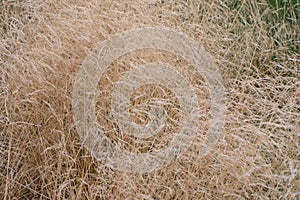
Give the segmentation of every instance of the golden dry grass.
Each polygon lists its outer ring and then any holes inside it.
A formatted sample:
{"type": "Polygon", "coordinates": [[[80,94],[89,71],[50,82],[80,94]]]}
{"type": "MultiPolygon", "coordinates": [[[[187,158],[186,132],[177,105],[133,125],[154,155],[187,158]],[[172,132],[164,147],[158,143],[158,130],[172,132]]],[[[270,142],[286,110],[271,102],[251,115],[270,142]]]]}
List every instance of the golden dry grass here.
{"type": "MultiPolygon", "coordinates": [[[[73,0],[23,1],[4,0],[0,2],[0,88],[1,95],[0,109],[1,113],[0,126],[1,135],[0,156],[0,199],[300,199],[300,55],[299,1],[290,1],[290,6],[282,13],[282,7],[270,5],[269,1],[263,0],[258,2],[253,0],[235,1],[174,0],[168,1],[159,0],[143,1],[73,0]],[[204,158],[198,158],[200,138],[195,140],[186,152],[168,167],[150,173],[140,174],[123,172],[106,167],[100,162],[92,158],[90,153],[82,146],[73,120],[71,102],[74,79],[84,59],[99,43],[119,32],[147,26],[163,26],[183,32],[204,46],[205,50],[213,55],[222,75],[227,94],[227,110],[225,128],[212,151],[204,158]]],[[[178,67],[189,80],[199,88],[199,101],[205,112],[202,122],[201,130],[206,131],[210,104],[205,84],[187,63],[163,51],[142,50],[122,57],[115,62],[106,75],[115,81],[130,64],[164,61],[178,67]]],[[[128,137],[118,141],[118,134],[112,134],[108,136],[123,148],[145,153],[148,141],[136,142],[128,137]]],[[[100,117],[105,114],[110,94],[105,93],[97,98],[97,109],[100,117]]],[[[178,127],[171,125],[165,137],[156,139],[158,149],[167,143],[171,133],[178,127]]],[[[112,84],[104,79],[100,81],[99,89],[111,90],[112,84]]],[[[114,124],[109,120],[106,129],[111,130],[114,124]]],[[[165,98],[173,97],[171,90],[165,98]]],[[[152,92],[153,88],[140,88],[152,92]]],[[[153,96],[161,96],[160,91],[153,96]]],[[[176,123],[176,111],[173,119],[176,123]]]]}

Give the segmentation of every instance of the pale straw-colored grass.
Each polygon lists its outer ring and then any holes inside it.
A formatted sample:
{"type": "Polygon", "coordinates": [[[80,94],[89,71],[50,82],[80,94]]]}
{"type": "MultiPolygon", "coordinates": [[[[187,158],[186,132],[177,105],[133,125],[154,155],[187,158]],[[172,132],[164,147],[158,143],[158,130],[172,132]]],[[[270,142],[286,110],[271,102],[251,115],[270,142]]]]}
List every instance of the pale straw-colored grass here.
{"type": "Polygon", "coordinates": [[[10,0],[1,0],[0,9],[0,99],[0,144],[0,199],[300,199],[300,92],[299,1],[292,1],[282,7],[266,0],[224,1],[215,0],[183,1],[156,1],[60,0],[39,1],[27,0],[16,1],[10,0]],[[139,124],[145,124],[150,116],[143,114],[152,110],[144,103],[157,104],[153,99],[165,100],[171,106],[165,105],[168,127],[153,140],[140,140],[121,133],[108,113],[114,86],[131,67],[153,63],[167,63],[177,69],[194,87],[202,113],[199,128],[199,134],[185,152],[173,162],[164,168],[145,173],[126,172],[109,167],[92,157],[91,153],[82,144],[73,118],[72,103],[72,94],[77,74],[87,56],[102,42],[123,31],[150,26],[166,27],[184,33],[204,47],[206,51],[214,57],[213,61],[218,67],[221,74],[226,92],[227,108],[224,128],[210,153],[204,157],[199,156],[203,139],[208,130],[211,105],[208,86],[204,79],[187,60],[163,50],[144,49],[132,52],[122,56],[112,63],[99,81],[95,100],[97,121],[102,124],[107,136],[122,149],[137,153],[146,153],[150,151],[157,151],[167,145],[177,130],[182,115],[176,94],[166,86],[148,85],[138,88],[133,94],[129,111],[132,115],[131,120],[139,124]],[[142,94],[148,94],[143,98],[137,98],[142,94]],[[133,109],[141,109],[137,113],[133,109]]]}

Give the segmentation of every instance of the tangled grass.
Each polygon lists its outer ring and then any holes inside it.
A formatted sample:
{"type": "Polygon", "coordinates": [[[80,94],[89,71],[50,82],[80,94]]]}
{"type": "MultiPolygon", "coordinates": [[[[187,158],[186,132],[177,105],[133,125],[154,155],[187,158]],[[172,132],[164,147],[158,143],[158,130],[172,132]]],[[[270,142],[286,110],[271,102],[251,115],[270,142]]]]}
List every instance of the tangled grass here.
{"type": "MultiPolygon", "coordinates": [[[[37,1],[29,0],[1,0],[0,5],[0,129],[1,133],[0,138],[0,199],[208,199],[300,199],[300,50],[299,1],[247,0],[222,1],[214,0],[208,2],[203,0],[194,1],[172,0],[132,1],[62,0],[37,1]],[[172,102],[168,129],[153,141],[139,141],[120,134],[109,116],[104,119],[113,85],[130,66],[148,63],[168,63],[173,66],[196,87],[199,104],[203,108],[199,131],[199,138],[195,138],[190,147],[174,162],[165,168],[148,173],[130,173],[111,169],[93,158],[88,150],[82,145],[75,127],[72,110],[72,92],[76,75],[87,55],[101,42],[122,31],[149,26],[167,27],[185,33],[198,42],[214,57],[214,61],[219,67],[227,93],[227,110],[225,127],[212,151],[202,159],[198,157],[203,135],[207,132],[211,104],[209,94],[204,80],[187,61],[162,50],[146,49],[128,53],[115,61],[98,84],[99,92],[95,102],[98,122],[104,124],[108,137],[122,148],[135,152],[143,153],[149,151],[148,145],[156,144],[155,148],[160,149],[168,143],[173,131],[178,129],[176,124],[180,117],[176,98],[172,92],[162,86],[159,90],[151,84],[134,92],[134,98],[143,93],[149,94],[146,99],[142,99],[137,103],[133,97],[133,107],[157,97],[168,99],[172,102]]],[[[141,112],[132,112],[132,120],[142,124],[149,119],[141,112]]],[[[148,110],[147,106],[141,106],[141,110],[148,110]]]]}

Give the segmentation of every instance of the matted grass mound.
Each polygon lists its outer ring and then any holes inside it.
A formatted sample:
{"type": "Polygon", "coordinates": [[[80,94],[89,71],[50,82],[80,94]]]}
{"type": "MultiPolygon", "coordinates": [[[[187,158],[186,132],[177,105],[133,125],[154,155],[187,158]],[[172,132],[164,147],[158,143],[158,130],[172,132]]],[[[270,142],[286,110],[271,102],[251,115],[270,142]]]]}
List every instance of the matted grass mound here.
{"type": "Polygon", "coordinates": [[[286,2],[266,0],[258,2],[253,0],[241,1],[180,1],[133,1],[81,0],[17,1],[4,0],[0,2],[0,113],[0,199],[203,199],[300,199],[300,50],[299,1],[286,2]],[[144,49],[131,52],[115,60],[99,79],[95,101],[95,114],[107,137],[122,149],[140,154],[158,151],[168,144],[181,125],[182,111],[175,93],[166,86],[149,84],[136,89],[130,99],[129,113],[131,120],[137,124],[144,125],[151,121],[152,110],[163,105],[165,111],[160,115],[165,117],[168,125],[159,131],[155,138],[145,140],[122,133],[110,113],[111,99],[114,93],[113,89],[124,74],[135,66],[157,63],[167,63],[178,71],[184,79],[193,85],[202,114],[199,121],[199,134],[192,142],[186,151],[166,167],[145,173],[126,172],[111,168],[96,160],[84,146],[75,127],[72,106],[72,95],[77,73],[86,57],[102,42],[123,31],[150,26],[166,27],[184,33],[203,46],[205,50],[214,57],[213,61],[219,68],[225,88],[227,109],[224,128],[212,150],[204,157],[198,156],[208,129],[208,122],[211,116],[211,100],[205,80],[186,59],[163,50],[144,49]]]}

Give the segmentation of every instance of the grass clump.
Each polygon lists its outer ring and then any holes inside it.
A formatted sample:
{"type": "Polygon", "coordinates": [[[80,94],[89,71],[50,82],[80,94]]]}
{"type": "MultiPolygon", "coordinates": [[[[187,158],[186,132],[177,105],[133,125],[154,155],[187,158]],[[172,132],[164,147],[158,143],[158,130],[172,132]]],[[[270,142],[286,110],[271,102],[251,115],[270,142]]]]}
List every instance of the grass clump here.
{"type": "MultiPolygon", "coordinates": [[[[6,161],[0,165],[0,199],[125,199],[300,199],[300,116],[300,102],[299,1],[294,1],[249,0],[241,1],[187,1],[183,0],[159,1],[130,1],[65,0],[33,1],[27,0],[17,1],[1,0],[0,5],[0,125],[1,159],[6,161]],[[75,77],[84,59],[99,43],[119,32],[147,26],[162,26],[184,32],[202,45],[206,51],[213,55],[222,75],[227,94],[226,126],[212,152],[202,159],[197,156],[207,129],[209,117],[210,99],[202,76],[195,72],[186,60],[163,51],[142,50],[125,55],[115,61],[105,73],[110,79],[102,78],[99,82],[99,93],[96,110],[99,115],[98,122],[110,119],[105,106],[109,104],[109,97],[113,85],[127,68],[140,63],[167,62],[176,67],[197,89],[198,100],[203,110],[199,135],[185,153],[168,167],[149,173],[139,174],[127,173],[109,168],[93,158],[90,153],[82,145],[75,127],[72,112],[71,99],[75,77]]],[[[121,141],[116,126],[110,120],[105,128],[110,132],[109,137],[124,148],[136,150],[149,142],[129,142],[125,139],[121,141]]],[[[154,141],[160,146],[166,144],[172,135],[171,131],[154,141]]],[[[163,89],[159,92],[150,94],[154,97],[166,93],[166,98],[173,93],[163,89]]],[[[175,125],[168,130],[175,130],[177,117],[171,116],[175,125]]],[[[135,117],[147,117],[138,113],[135,117]]]]}

